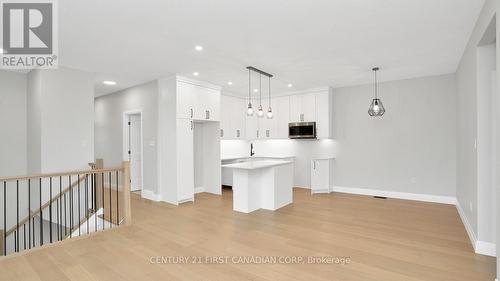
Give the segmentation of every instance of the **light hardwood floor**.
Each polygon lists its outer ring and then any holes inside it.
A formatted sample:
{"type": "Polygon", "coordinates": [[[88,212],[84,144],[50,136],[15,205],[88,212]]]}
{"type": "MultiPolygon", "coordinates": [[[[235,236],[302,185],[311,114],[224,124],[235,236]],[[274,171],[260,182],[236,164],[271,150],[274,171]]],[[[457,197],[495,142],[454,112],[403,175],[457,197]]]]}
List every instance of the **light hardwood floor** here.
{"type": "Polygon", "coordinates": [[[88,237],[33,251],[27,254],[0,259],[0,280],[237,280],[335,280],[390,281],[445,280],[492,281],[495,275],[495,259],[474,254],[468,238],[457,212],[455,206],[389,199],[385,200],[368,197],[335,193],[328,195],[311,195],[307,190],[294,189],[294,204],[275,212],[260,210],[247,215],[232,211],[231,191],[226,189],[221,197],[208,194],[197,194],[195,204],[188,203],[178,207],[141,199],[132,195],[133,225],[96,234],[88,237]],[[351,263],[346,265],[326,264],[153,264],[149,258],[157,256],[227,256],[231,257],[242,256],[339,256],[350,257],[351,263]]]}

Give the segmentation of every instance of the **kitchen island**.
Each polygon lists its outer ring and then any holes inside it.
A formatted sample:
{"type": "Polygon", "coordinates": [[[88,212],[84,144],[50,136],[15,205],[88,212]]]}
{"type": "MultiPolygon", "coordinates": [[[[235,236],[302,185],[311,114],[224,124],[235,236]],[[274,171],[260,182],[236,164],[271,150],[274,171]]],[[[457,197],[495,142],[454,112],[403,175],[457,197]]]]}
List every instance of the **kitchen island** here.
{"type": "Polygon", "coordinates": [[[277,160],[261,160],[259,161],[252,161],[223,165],[224,168],[231,168],[233,171],[233,210],[245,213],[249,213],[258,209],[276,210],[285,206],[293,202],[293,161],[277,160]]]}

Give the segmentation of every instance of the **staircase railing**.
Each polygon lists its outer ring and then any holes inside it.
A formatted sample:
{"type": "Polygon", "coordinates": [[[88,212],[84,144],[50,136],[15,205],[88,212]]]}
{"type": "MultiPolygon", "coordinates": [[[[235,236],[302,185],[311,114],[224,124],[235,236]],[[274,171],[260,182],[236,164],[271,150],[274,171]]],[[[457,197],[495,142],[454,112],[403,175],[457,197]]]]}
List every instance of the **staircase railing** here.
{"type": "Polygon", "coordinates": [[[34,248],[58,241],[111,228],[122,225],[131,223],[130,187],[130,173],[129,162],[123,162],[120,167],[104,169],[102,159],[97,159],[91,170],[87,170],[26,176],[0,177],[0,203],[3,219],[0,225],[0,254],[6,255],[34,248]]]}

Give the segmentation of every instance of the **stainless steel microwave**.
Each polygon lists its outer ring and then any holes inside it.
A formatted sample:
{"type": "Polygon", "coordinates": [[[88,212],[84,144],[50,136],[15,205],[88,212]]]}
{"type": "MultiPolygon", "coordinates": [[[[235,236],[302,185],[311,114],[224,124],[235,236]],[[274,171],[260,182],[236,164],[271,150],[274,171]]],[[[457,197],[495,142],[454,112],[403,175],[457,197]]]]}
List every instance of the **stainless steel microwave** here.
{"type": "Polygon", "coordinates": [[[292,139],[316,139],[316,122],[299,122],[295,123],[289,123],[289,138],[292,139]]]}

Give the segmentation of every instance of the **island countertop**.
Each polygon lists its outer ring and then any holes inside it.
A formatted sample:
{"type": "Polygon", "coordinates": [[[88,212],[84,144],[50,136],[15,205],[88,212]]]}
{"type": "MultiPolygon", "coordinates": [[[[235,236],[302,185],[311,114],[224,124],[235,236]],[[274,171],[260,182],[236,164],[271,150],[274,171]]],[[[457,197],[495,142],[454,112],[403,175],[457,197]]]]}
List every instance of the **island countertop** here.
{"type": "Polygon", "coordinates": [[[292,161],[276,160],[261,160],[259,161],[252,161],[222,165],[222,167],[229,168],[238,169],[242,169],[251,170],[265,168],[294,163],[292,161]]]}

